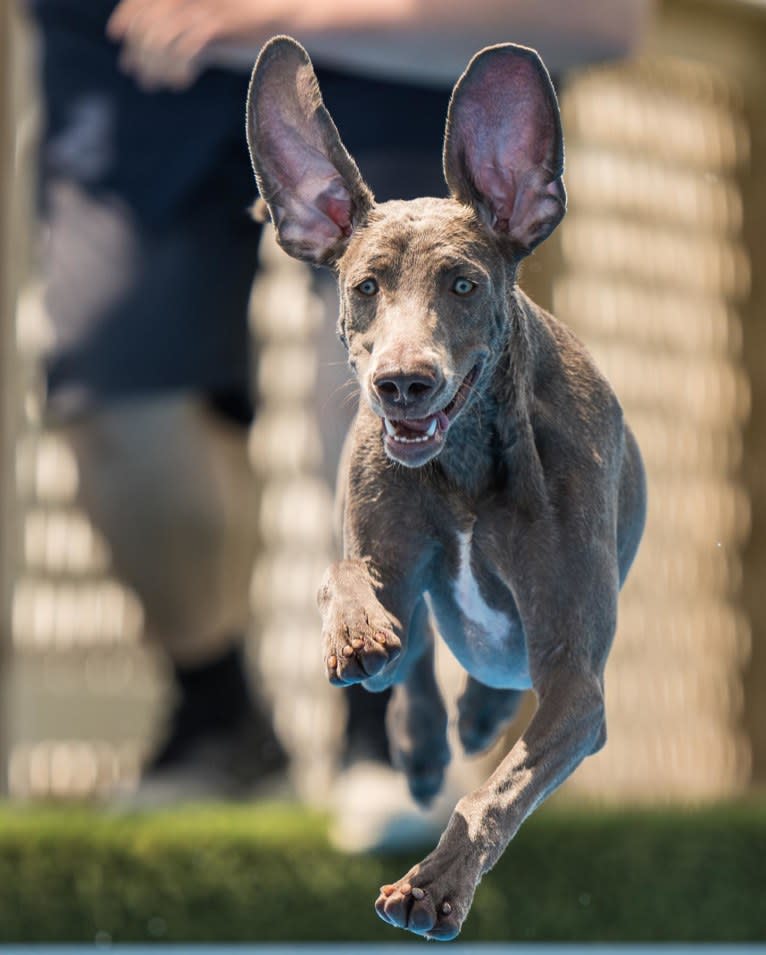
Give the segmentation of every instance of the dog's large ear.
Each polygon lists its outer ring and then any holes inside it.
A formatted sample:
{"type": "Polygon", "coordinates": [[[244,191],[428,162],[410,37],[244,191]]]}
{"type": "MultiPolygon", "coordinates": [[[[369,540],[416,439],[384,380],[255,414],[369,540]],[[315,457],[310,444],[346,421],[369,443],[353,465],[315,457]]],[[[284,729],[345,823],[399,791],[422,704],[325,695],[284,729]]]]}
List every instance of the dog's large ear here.
{"type": "Polygon", "coordinates": [[[317,264],[331,264],[340,257],[354,228],[364,220],[373,202],[373,196],[341,141],[337,130],[323,103],[312,64],[304,48],[290,37],[275,37],[264,46],[254,67],[248,95],[247,132],[251,158],[260,194],[268,206],[279,244],[292,256],[317,264]]]}
{"type": "Polygon", "coordinates": [[[511,44],[504,44],[483,49],[474,57],[453,91],[448,113],[444,150],[444,168],[446,181],[455,199],[474,207],[488,226],[498,234],[509,237],[517,253],[526,254],[551,233],[565,212],[566,196],[561,176],[563,172],[563,141],[558,105],[551,78],[535,50],[511,44]]]}

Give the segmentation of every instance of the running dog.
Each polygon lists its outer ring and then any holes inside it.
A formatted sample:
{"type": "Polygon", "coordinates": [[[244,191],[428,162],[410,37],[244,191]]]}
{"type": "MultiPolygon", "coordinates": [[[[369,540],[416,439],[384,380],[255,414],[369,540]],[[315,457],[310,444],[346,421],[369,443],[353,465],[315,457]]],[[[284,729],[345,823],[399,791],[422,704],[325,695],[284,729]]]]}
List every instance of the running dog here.
{"type": "Polygon", "coordinates": [[[436,629],[469,675],[458,706],[458,737],[469,754],[486,748],[514,713],[525,689],[534,688],[539,706],[525,731],[487,782],[459,801],[436,848],[401,878],[382,888],[375,909],[385,921],[433,940],[457,936],[482,876],[491,869],[528,815],[606,740],[603,674],[616,626],[618,592],[636,553],[645,521],[646,487],[640,453],[614,393],[574,334],[533,303],[515,284],[520,261],[555,228],[565,212],[562,129],[554,87],[536,51],[508,43],[484,49],[474,57],[451,95],[444,145],[444,172],[452,197],[376,203],[326,111],[308,54],[295,40],[277,36],[264,47],[253,71],[248,104],[248,137],[258,186],[283,249],[296,258],[335,270],[340,290],[339,332],[362,393],[342,464],[344,558],[330,567],[319,592],[327,676],[337,686],[360,683],[374,692],[394,685],[387,721],[393,755],[417,800],[425,804],[438,793],[449,758],[446,711],[434,676],[433,649],[436,629]]]}

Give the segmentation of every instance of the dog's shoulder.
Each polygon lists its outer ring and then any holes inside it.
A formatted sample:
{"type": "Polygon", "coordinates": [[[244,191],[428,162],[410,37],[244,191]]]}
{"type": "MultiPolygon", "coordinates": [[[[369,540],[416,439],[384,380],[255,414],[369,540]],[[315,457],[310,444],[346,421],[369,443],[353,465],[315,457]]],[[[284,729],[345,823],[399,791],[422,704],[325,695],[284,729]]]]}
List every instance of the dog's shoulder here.
{"type": "Polygon", "coordinates": [[[600,370],[586,347],[573,331],[552,315],[526,299],[527,320],[531,342],[530,399],[530,414],[532,426],[540,446],[550,450],[551,454],[580,461],[589,460],[601,467],[618,462],[624,442],[624,419],[621,405],[608,380],[600,370]]]}
{"type": "Polygon", "coordinates": [[[527,300],[531,307],[527,314],[531,348],[531,387],[535,400],[552,406],[562,414],[567,408],[572,416],[598,426],[606,424],[610,418],[621,425],[622,410],[614,390],[585,345],[570,328],[542,308],[527,300]]]}

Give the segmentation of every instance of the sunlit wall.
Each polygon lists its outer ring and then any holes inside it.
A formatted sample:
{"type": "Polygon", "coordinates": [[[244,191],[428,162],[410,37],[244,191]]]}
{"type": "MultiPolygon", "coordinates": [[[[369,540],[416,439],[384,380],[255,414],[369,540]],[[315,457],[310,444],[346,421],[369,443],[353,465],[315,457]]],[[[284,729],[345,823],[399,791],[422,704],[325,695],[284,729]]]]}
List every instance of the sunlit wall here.
{"type": "Polygon", "coordinates": [[[742,240],[743,198],[736,176],[748,160],[749,142],[739,86],[712,67],[666,58],[591,73],[574,84],[564,98],[563,111],[568,138],[567,177],[571,206],[561,234],[562,263],[553,288],[554,311],[587,341],[599,365],[615,387],[643,451],[649,479],[649,512],[645,538],[621,601],[618,634],[606,674],[609,746],[580,769],[570,788],[584,793],[644,799],[723,796],[740,791],[749,778],[749,746],[741,729],[743,668],[749,657],[750,627],[741,606],[742,548],[749,532],[750,504],[741,481],[743,426],[749,412],[749,385],[742,366],[743,329],[739,308],[749,293],[751,264],[742,240]]]}

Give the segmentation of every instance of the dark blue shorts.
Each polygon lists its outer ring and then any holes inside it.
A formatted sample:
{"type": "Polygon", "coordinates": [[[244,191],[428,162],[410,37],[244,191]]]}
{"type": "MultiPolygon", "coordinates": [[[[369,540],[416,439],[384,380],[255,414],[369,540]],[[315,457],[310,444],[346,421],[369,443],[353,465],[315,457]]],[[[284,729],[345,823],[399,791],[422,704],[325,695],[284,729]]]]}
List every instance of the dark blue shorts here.
{"type": "Polygon", "coordinates": [[[247,406],[251,379],[247,305],[256,268],[259,230],[243,209],[231,209],[213,199],[183,210],[162,225],[150,226],[135,217],[130,208],[115,197],[95,199],[73,183],[57,183],[49,188],[46,263],[46,298],[56,340],[47,360],[48,399],[52,412],[65,415],[107,401],[160,391],[192,390],[230,398],[236,404],[247,406]]]}

